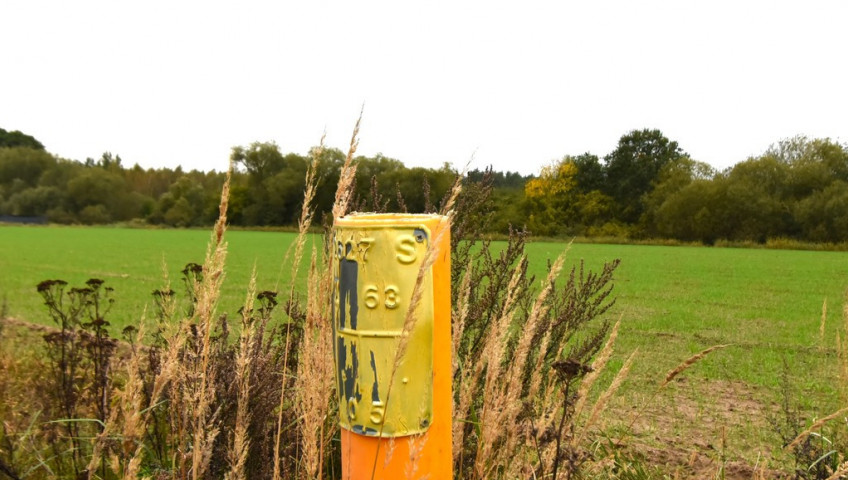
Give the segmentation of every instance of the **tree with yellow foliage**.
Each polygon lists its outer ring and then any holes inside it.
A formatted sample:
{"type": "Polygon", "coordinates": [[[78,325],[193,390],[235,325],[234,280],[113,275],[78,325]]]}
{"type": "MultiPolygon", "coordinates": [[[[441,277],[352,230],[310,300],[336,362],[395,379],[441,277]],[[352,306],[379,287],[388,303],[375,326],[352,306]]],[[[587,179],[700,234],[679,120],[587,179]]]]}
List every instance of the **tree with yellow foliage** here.
{"type": "Polygon", "coordinates": [[[604,227],[611,219],[614,202],[610,196],[600,191],[604,182],[604,171],[596,156],[587,153],[579,156],[566,156],[560,160],[544,167],[538,177],[528,181],[525,186],[525,196],[529,213],[527,221],[528,229],[535,235],[551,236],[555,235],[602,234],[608,229],[604,227]]]}
{"type": "Polygon", "coordinates": [[[531,212],[527,221],[528,229],[535,235],[556,235],[562,233],[575,219],[577,177],[578,169],[570,157],[566,157],[559,161],[543,167],[539,176],[527,182],[525,186],[525,195],[531,212]]]}

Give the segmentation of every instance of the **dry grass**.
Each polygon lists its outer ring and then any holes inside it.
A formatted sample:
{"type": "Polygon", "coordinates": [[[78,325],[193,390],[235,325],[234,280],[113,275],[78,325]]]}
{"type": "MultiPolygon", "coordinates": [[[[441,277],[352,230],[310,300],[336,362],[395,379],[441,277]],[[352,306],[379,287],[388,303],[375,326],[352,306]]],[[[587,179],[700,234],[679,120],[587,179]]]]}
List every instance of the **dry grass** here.
{"type": "Polygon", "coordinates": [[[255,326],[251,315],[254,308],[254,298],[256,294],[256,269],[254,265],[242,313],[242,326],[239,341],[239,347],[236,357],[236,375],[235,382],[237,390],[236,422],[228,453],[228,458],[231,470],[225,475],[225,480],[242,480],[246,478],[245,469],[250,443],[248,426],[250,422],[249,401],[251,392],[250,377],[251,361],[251,350],[254,345],[254,338],[255,326]]]}
{"type": "Polygon", "coordinates": [[[187,382],[185,392],[190,392],[190,401],[185,403],[185,407],[194,406],[191,419],[193,441],[191,447],[191,479],[196,480],[204,478],[212,455],[214,443],[220,431],[220,426],[217,421],[218,411],[215,407],[216,393],[214,386],[218,372],[216,362],[210,361],[213,330],[215,323],[216,308],[225,272],[227,245],[224,239],[226,228],[230,176],[232,169],[231,165],[222,190],[218,219],[215,224],[203,267],[204,273],[203,280],[196,286],[197,298],[194,318],[201,333],[200,367],[198,371],[190,371],[181,377],[187,379],[199,373],[199,387],[192,392],[195,382],[187,382]]]}
{"type": "Polygon", "coordinates": [[[843,405],[848,405],[848,293],[847,291],[843,311],[843,324],[841,332],[837,331],[836,338],[836,342],[837,356],[839,364],[839,387],[840,399],[843,405]]]}
{"type": "MultiPolygon", "coordinates": [[[[844,432],[841,432],[842,437],[840,437],[840,429],[844,428],[848,412],[848,407],[843,407],[834,412],[815,421],[806,429],[801,432],[790,442],[786,445],[785,450],[789,452],[796,452],[805,448],[809,443],[809,438],[825,427],[829,423],[839,419],[838,424],[832,433],[835,437],[828,441],[833,447],[831,454],[838,453],[840,460],[840,464],[833,467],[827,467],[832,473],[827,479],[843,478],[848,472],[848,462],[844,462],[844,456],[847,452],[840,452],[839,448],[845,446],[844,432]]],[[[843,327],[841,332],[837,331],[835,340],[838,365],[839,381],[837,388],[842,406],[848,404],[848,351],[845,344],[845,336],[848,332],[848,301],[846,301],[843,308],[843,327]]],[[[822,339],[826,314],[826,301],[823,305],[822,320],[820,334],[822,339]]],[[[822,434],[818,434],[821,438],[825,438],[822,434]]]]}
{"type": "MultiPolygon", "coordinates": [[[[329,270],[319,267],[317,253],[313,247],[308,278],[307,305],[301,343],[295,347],[301,356],[294,380],[295,409],[301,434],[303,478],[322,478],[325,446],[329,440],[325,432],[331,406],[333,379],[331,319],[327,310],[331,293],[331,274],[329,270]]],[[[307,235],[314,213],[312,205],[317,187],[316,171],[324,148],[324,135],[318,146],[312,153],[312,162],[307,171],[304,201],[299,222],[298,236],[295,242],[295,254],[292,268],[289,304],[293,304],[297,274],[307,235]]],[[[361,113],[351,141],[351,147],[345,165],[347,169],[355,172],[355,164],[351,164],[356,144],[361,113]]],[[[339,188],[350,188],[350,180],[346,177],[345,182],[339,181],[339,188]]],[[[283,424],[279,421],[277,436],[279,440],[283,424]]],[[[342,193],[338,195],[349,200],[350,193],[342,193]]],[[[284,400],[284,387],[281,391],[281,405],[284,400]]],[[[289,347],[287,343],[285,356],[289,356],[289,347]]],[[[278,478],[280,472],[275,470],[274,478],[278,478]]]]}
{"type": "Polygon", "coordinates": [[[845,462],[839,466],[833,474],[825,480],[836,480],[848,476],[848,462],[845,462]]]}
{"type": "Polygon", "coordinates": [[[334,368],[332,350],[332,331],[326,303],[319,300],[328,298],[331,294],[331,279],[323,270],[318,268],[316,252],[313,248],[309,279],[309,296],[304,333],[300,349],[301,359],[295,380],[295,385],[298,419],[302,437],[302,460],[305,472],[304,478],[324,478],[322,469],[326,446],[334,431],[325,431],[329,419],[334,382],[334,368]]]}
{"type": "Polygon", "coordinates": [[[714,351],[720,349],[725,348],[730,345],[715,345],[704,350],[690,357],[668,372],[659,388],[662,389],[666,387],[672,380],[714,351]]]}
{"type": "Polygon", "coordinates": [[[791,450],[799,445],[812,434],[827,423],[848,413],[848,407],[845,407],[838,410],[814,422],[809,428],[802,432],[791,442],[784,448],[787,450],[791,450]]]}
{"type": "Polygon", "coordinates": [[[574,408],[576,416],[580,416],[589,398],[589,392],[612,356],[621,321],[620,319],[613,328],[606,343],[593,364],[591,370],[583,379],[580,385],[577,395],[577,402],[574,408]]]}
{"type": "Polygon", "coordinates": [[[354,191],[355,177],[357,164],[354,160],[354,156],[359,144],[359,131],[362,118],[362,111],[356,122],[350,143],[348,153],[341,168],[339,180],[337,188],[332,213],[334,219],[340,218],[347,214],[353,197],[354,191]]]}
{"type": "Polygon", "coordinates": [[[582,443],[587,437],[590,431],[595,425],[604,410],[629,374],[634,361],[638,353],[638,349],[629,356],[608,387],[594,404],[588,418],[585,422],[579,435],[576,435],[572,441],[572,447],[576,447],[582,443]]]}
{"type": "Polygon", "coordinates": [[[819,330],[819,344],[824,347],[825,339],[825,331],[827,316],[827,301],[826,297],[823,301],[822,308],[821,318],[819,330]]]}
{"type": "MultiPolygon", "coordinates": [[[[578,393],[578,386],[592,370],[591,359],[597,355],[599,360],[592,363],[599,367],[608,360],[617,333],[612,334],[605,354],[598,355],[613,325],[598,319],[609,307],[609,281],[618,262],[607,263],[602,273],[586,275],[575,267],[563,280],[564,255],[550,264],[547,277],[537,286],[535,279],[527,277],[527,262],[524,252],[525,233],[513,232],[504,251],[494,257],[483,240],[479,253],[475,253],[475,225],[485,225],[489,207],[484,199],[488,188],[483,184],[470,186],[470,196],[458,199],[465,215],[457,219],[456,228],[470,242],[454,242],[453,285],[461,287],[454,292],[454,390],[455,394],[453,436],[455,478],[479,479],[502,478],[550,478],[577,475],[589,456],[585,445],[578,445],[575,436],[583,425],[586,439],[594,437],[587,417],[574,415],[577,402],[582,405],[589,400],[588,390],[578,393]]],[[[597,418],[628,373],[629,365],[593,410],[597,418]]],[[[594,380],[591,376],[584,385],[591,386],[594,380]]]]}
{"type": "MultiPolygon", "coordinates": [[[[125,388],[117,394],[123,408],[116,409],[96,445],[91,460],[92,467],[99,463],[101,454],[108,454],[115,474],[122,478],[136,478],[143,460],[144,434],[150,424],[151,414],[161,405],[160,398],[164,395],[168,402],[167,449],[171,452],[167,478],[191,479],[210,478],[242,479],[251,478],[250,470],[257,468],[250,459],[268,447],[268,439],[256,436],[257,431],[267,430],[270,413],[275,419],[274,464],[268,473],[279,478],[320,478],[327,436],[322,431],[328,415],[332,375],[329,326],[324,299],[330,294],[326,276],[320,281],[314,253],[310,276],[310,288],[304,328],[308,334],[298,338],[292,327],[297,318],[289,319],[279,344],[285,343],[284,352],[271,346],[277,341],[266,336],[268,316],[275,302],[270,291],[257,295],[255,279],[248,285],[237,344],[228,344],[226,320],[215,313],[225,269],[226,253],[225,231],[229,185],[226,181],[222,193],[219,219],[214,228],[204,264],[188,281],[194,302],[189,315],[164,333],[165,347],[157,368],[151,371],[150,391],[144,392],[142,348],[134,350],[127,364],[125,388]],[[277,407],[267,408],[267,393],[261,391],[269,367],[282,368],[277,407]],[[290,431],[291,418],[299,418],[300,433],[290,431]],[[293,362],[288,353],[298,351],[305,364],[293,362]],[[304,457],[297,460],[281,453],[300,450],[304,457]],[[109,442],[108,437],[119,432],[122,440],[118,446],[109,442]],[[290,400],[285,391],[293,377],[294,400],[290,400]],[[254,298],[264,299],[262,307],[256,308],[254,298]],[[220,455],[225,461],[212,460],[220,455]],[[288,444],[292,439],[300,445],[288,444]],[[226,431],[226,438],[218,437],[226,431]]],[[[301,222],[301,236],[296,243],[294,266],[299,264],[311,215],[310,204],[315,188],[314,163],[307,174],[308,185],[301,222]]],[[[161,296],[164,324],[177,311],[169,296],[161,296]]],[[[291,288],[287,314],[296,315],[299,310],[291,288]]],[[[89,467],[88,478],[102,478],[103,474],[89,467]]],[[[293,265],[292,276],[296,278],[297,270],[293,265]]]]}
{"type": "MultiPolygon", "coordinates": [[[[455,412],[462,414],[470,410],[483,373],[488,365],[494,365],[486,373],[485,384],[491,386],[497,377],[505,343],[503,339],[506,327],[514,315],[515,297],[512,292],[516,292],[516,288],[521,278],[522,268],[516,268],[510,281],[502,315],[489,331],[481,357],[476,360],[470,357],[466,358],[461,371],[460,380],[458,388],[458,403],[454,407],[455,412]]],[[[453,437],[455,462],[463,463],[463,451],[465,424],[455,421],[453,437]]],[[[480,436],[486,438],[487,433],[484,428],[496,428],[497,426],[480,419],[480,436]]],[[[468,290],[461,295],[467,299],[470,292],[470,283],[466,280],[463,287],[468,290]]],[[[482,463],[475,463],[475,471],[479,474],[484,467],[482,463]]],[[[462,330],[457,330],[453,336],[462,338],[462,330]]],[[[478,443],[478,455],[483,443],[478,443]]],[[[465,277],[470,279],[470,269],[465,277]]],[[[467,311],[467,306],[462,308],[467,311]]],[[[488,450],[483,453],[488,455],[488,450]]]]}
{"type": "Polygon", "coordinates": [[[530,344],[541,319],[549,310],[546,301],[552,289],[553,281],[559,276],[565,257],[564,252],[554,263],[545,286],[538,295],[531,311],[525,327],[519,335],[518,343],[512,361],[504,366],[506,343],[504,337],[514,315],[513,297],[508,297],[505,313],[490,334],[484,356],[487,370],[483,391],[485,395],[480,415],[481,429],[474,469],[477,478],[488,478],[494,469],[511,467],[504,461],[510,461],[516,454],[516,447],[524,443],[524,436],[521,430],[501,427],[508,423],[509,419],[518,418],[523,407],[522,396],[522,381],[525,368],[530,352],[530,344]]]}

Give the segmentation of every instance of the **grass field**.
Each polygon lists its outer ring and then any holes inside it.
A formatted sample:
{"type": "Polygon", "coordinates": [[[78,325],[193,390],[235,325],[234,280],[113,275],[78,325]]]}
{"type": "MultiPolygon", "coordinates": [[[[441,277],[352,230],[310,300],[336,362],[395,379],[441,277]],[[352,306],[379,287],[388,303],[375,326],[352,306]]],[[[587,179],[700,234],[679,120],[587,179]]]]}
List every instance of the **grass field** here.
{"type": "MultiPolygon", "coordinates": [[[[61,279],[69,282],[69,286],[81,286],[88,278],[101,278],[114,289],[115,306],[108,318],[116,328],[137,322],[146,307],[152,307],[151,291],[165,287],[165,270],[172,287],[179,295],[184,296],[181,271],[188,262],[202,264],[210,234],[208,230],[147,230],[143,229],[52,227],[0,227],[0,272],[0,299],[6,298],[8,315],[34,322],[50,321],[34,286],[44,279],[61,279]]],[[[294,237],[293,233],[248,231],[228,232],[229,251],[227,275],[219,311],[234,314],[243,303],[246,289],[254,264],[257,272],[257,289],[262,290],[286,290],[290,284],[290,267],[281,268],[288,247],[294,237]]],[[[301,270],[301,283],[305,278],[305,271],[301,270]]]]}
{"type": "MultiPolygon", "coordinates": [[[[753,464],[760,453],[777,455],[773,437],[766,430],[764,417],[775,412],[784,360],[798,386],[801,405],[809,416],[829,414],[837,406],[836,330],[842,327],[843,294],[848,283],[848,254],[836,252],[587,244],[573,244],[567,256],[572,263],[585,258],[587,268],[597,270],[606,261],[619,258],[623,261],[615,276],[616,305],[607,318],[623,320],[614,369],[637,347],[640,355],[616,405],[619,413],[645,404],[654,411],[639,422],[636,434],[643,444],[668,444],[668,435],[678,435],[681,445],[697,445],[696,436],[711,439],[703,450],[715,449],[720,428],[730,428],[729,439],[742,459],[753,464]],[[717,343],[731,345],[705,358],[658,398],[653,393],[667,371],[691,355],[717,343]],[[819,334],[825,298],[829,307],[823,337],[819,334]]],[[[145,230],[102,228],[0,226],[0,299],[5,299],[7,315],[35,323],[49,322],[34,285],[44,279],[62,278],[75,287],[91,277],[103,278],[115,291],[116,304],[108,319],[117,327],[136,322],[151,303],[150,292],[164,286],[163,264],[175,290],[182,292],[179,272],[187,262],[202,263],[209,234],[207,230],[145,230]]],[[[229,248],[227,275],[219,311],[233,314],[242,303],[252,267],[256,264],[258,289],[285,290],[289,285],[290,267],[282,263],[293,233],[232,231],[227,233],[229,248]]],[[[565,243],[537,242],[527,245],[531,272],[541,279],[546,273],[546,263],[568,247],[565,243]]],[[[320,245],[320,236],[310,241],[320,245]]]]}
{"type": "MultiPolygon", "coordinates": [[[[573,244],[567,255],[572,263],[585,259],[587,268],[598,270],[605,260],[622,259],[615,281],[616,306],[608,316],[622,319],[624,333],[618,350],[626,351],[638,347],[660,373],[684,356],[714,344],[733,344],[729,350],[701,367],[702,373],[711,378],[731,378],[768,387],[776,386],[783,357],[803,371],[817,368],[834,354],[831,348],[819,349],[819,332],[823,300],[828,300],[829,312],[824,338],[830,348],[840,320],[843,294],[848,283],[848,253],[828,252],[623,245],[573,244]]],[[[202,263],[209,234],[207,230],[154,230],[107,228],[0,226],[0,298],[6,298],[8,315],[37,323],[50,321],[34,286],[42,280],[60,278],[80,287],[89,277],[102,278],[115,289],[115,306],[109,317],[117,328],[137,321],[146,307],[152,306],[151,292],[165,285],[165,267],[174,290],[183,294],[180,271],[188,262],[202,263]]],[[[252,268],[256,266],[258,290],[286,290],[290,281],[290,265],[281,265],[294,234],[282,232],[232,231],[226,235],[229,243],[227,276],[219,311],[233,314],[240,307],[252,268]]],[[[569,246],[565,243],[535,242],[527,246],[531,274],[543,278],[547,259],[553,259],[569,246]]],[[[316,236],[311,239],[317,245],[321,239],[316,236]]]]}
{"type": "MultiPolygon", "coordinates": [[[[717,456],[723,434],[736,458],[751,465],[772,457],[778,462],[790,462],[768,420],[779,416],[782,399],[782,378],[787,376],[795,389],[791,400],[808,419],[828,414],[839,407],[836,332],[844,328],[842,310],[848,278],[848,257],[845,253],[754,249],[620,245],[574,244],[569,254],[573,261],[584,257],[589,267],[597,269],[604,259],[622,258],[616,277],[617,304],[609,315],[622,320],[622,330],[617,345],[617,368],[634,349],[640,350],[630,378],[618,399],[618,412],[626,420],[609,424],[629,427],[632,410],[642,408],[648,411],[635,430],[639,442],[661,448],[663,457],[678,448],[677,455],[687,458],[693,450],[717,456]],[[669,389],[656,396],[656,387],[670,370],[691,355],[717,344],[730,345],[708,356],[669,389]],[[823,301],[828,300],[824,334],[820,335],[823,301]]],[[[530,255],[544,257],[553,255],[564,246],[553,243],[534,243],[529,246],[530,255]]]]}

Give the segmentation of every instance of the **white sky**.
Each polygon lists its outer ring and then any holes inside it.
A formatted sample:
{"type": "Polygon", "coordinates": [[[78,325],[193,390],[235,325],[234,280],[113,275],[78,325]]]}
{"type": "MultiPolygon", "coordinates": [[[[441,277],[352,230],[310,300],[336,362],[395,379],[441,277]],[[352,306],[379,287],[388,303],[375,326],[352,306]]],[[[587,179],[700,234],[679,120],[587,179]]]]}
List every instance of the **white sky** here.
{"type": "Polygon", "coordinates": [[[446,2],[256,1],[172,1],[6,0],[0,9],[0,127],[32,134],[58,156],[80,160],[109,151],[121,155],[125,165],[225,170],[232,146],[274,140],[284,152],[305,154],[327,128],[327,145],[345,150],[361,104],[365,105],[359,154],[382,153],[412,166],[438,167],[446,161],[461,168],[474,155],[471,167],[537,173],[541,166],[565,155],[589,151],[602,157],[614,148],[620,136],[633,129],[658,128],[695,158],[722,168],[763,152],[771,143],[798,134],[848,142],[848,1],[566,1],[536,2],[450,1],[446,2]]]}

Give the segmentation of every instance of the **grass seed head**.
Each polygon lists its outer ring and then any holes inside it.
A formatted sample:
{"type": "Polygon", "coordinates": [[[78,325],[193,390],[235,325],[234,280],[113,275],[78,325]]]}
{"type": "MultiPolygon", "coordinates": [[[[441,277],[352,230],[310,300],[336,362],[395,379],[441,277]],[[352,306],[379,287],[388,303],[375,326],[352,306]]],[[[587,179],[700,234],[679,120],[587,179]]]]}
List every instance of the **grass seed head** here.
{"type": "Polygon", "coordinates": [[[670,383],[677,376],[714,351],[728,347],[728,343],[723,345],[716,345],[708,348],[690,357],[670,371],[668,373],[659,388],[662,389],[670,383]]]}

